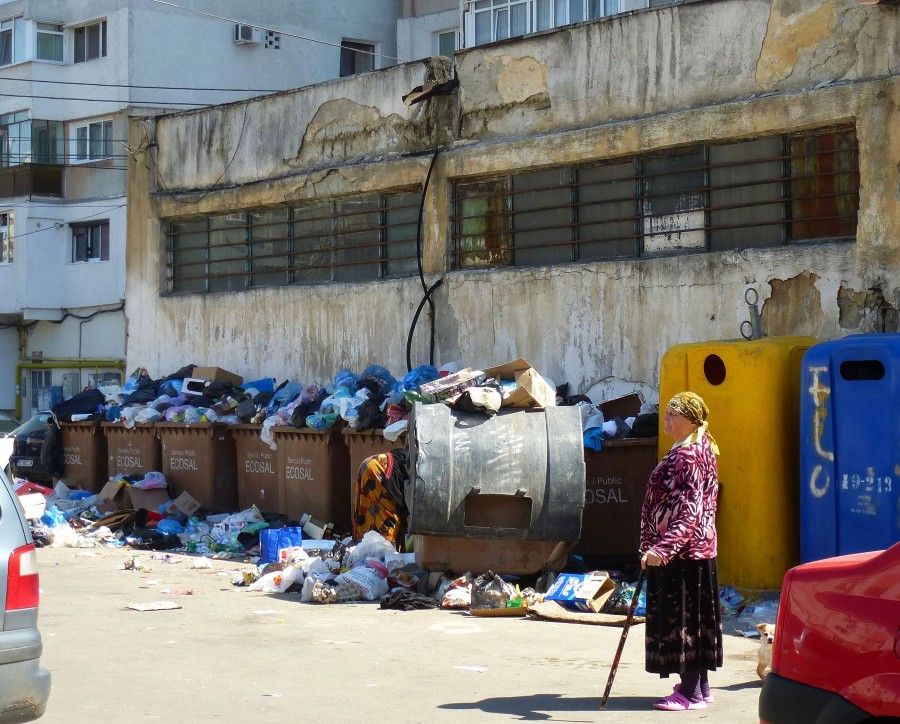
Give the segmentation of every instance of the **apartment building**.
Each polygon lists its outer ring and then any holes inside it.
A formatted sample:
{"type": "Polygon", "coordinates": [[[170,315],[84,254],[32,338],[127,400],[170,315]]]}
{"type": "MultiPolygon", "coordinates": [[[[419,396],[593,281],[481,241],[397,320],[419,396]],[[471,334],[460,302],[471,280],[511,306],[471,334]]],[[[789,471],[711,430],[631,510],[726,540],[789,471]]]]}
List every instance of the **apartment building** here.
{"type": "MultiPolygon", "coordinates": [[[[154,149],[131,147],[127,141],[129,119],[237,101],[393,66],[397,61],[397,22],[402,11],[400,0],[342,0],[291,0],[277,3],[237,0],[8,0],[0,4],[0,281],[5,292],[0,303],[0,408],[25,416],[89,385],[122,378],[127,335],[135,331],[125,317],[127,178],[136,164],[149,163],[156,173],[154,149]]],[[[215,153],[232,153],[247,125],[242,121],[229,130],[233,137],[215,153]]],[[[194,154],[206,141],[201,133],[187,153],[194,154]]],[[[197,359],[187,351],[183,363],[197,359]]],[[[163,188],[167,181],[161,173],[157,180],[163,188]]],[[[166,333],[155,344],[168,344],[166,333]]]]}

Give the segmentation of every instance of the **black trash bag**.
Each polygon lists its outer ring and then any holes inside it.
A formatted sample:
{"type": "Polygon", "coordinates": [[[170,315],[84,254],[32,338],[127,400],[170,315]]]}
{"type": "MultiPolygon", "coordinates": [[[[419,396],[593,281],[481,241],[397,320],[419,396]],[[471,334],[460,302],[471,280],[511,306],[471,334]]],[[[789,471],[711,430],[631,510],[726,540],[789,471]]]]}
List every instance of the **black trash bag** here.
{"type": "Polygon", "coordinates": [[[376,398],[369,398],[361,403],[358,410],[358,418],[355,428],[359,430],[382,429],[387,426],[388,418],[386,414],[380,409],[385,397],[381,396],[376,398]]]}
{"type": "Polygon", "coordinates": [[[193,372],[197,365],[189,364],[184,366],[174,373],[171,374],[164,378],[164,381],[178,380],[182,380],[193,377],[193,372]]]}
{"type": "Polygon", "coordinates": [[[249,399],[242,400],[235,409],[234,413],[243,423],[249,423],[257,413],[257,407],[254,401],[248,398],[249,399]]]}
{"type": "Polygon", "coordinates": [[[320,391],[315,399],[300,403],[293,410],[291,418],[291,425],[297,428],[301,428],[306,427],[306,419],[311,415],[320,410],[322,403],[329,395],[324,391],[320,391]]]}
{"type": "Polygon", "coordinates": [[[136,404],[140,404],[142,405],[150,403],[158,397],[158,388],[149,388],[147,389],[138,389],[123,400],[123,406],[128,406],[136,404]]]}
{"type": "Polygon", "coordinates": [[[261,408],[266,407],[274,395],[274,392],[259,392],[253,399],[254,404],[261,408]]]}
{"type": "Polygon", "coordinates": [[[105,402],[105,396],[98,389],[90,388],[74,395],[69,399],[59,403],[51,408],[51,412],[62,422],[71,422],[72,414],[87,414],[100,416],[105,402]]]}
{"type": "Polygon", "coordinates": [[[51,419],[48,423],[48,430],[41,445],[40,453],[41,463],[45,470],[50,472],[52,476],[59,478],[63,477],[64,454],[62,444],[62,438],[61,431],[55,422],[51,419]]]}
{"type": "Polygon", "coordinates": [[[475,610],[505,608],[508,600],[515,597],[516,593],[514,587],[490,570],[475,579],[472,586],[470,608],[475,610]]]}
{"type": "Polygon", "coordinates": [[[381,598],[380,608],[385,609],[393,609],[405,611],[433,609],[438,607],[439,602],[432,597],[414,592],[407,589],[399,589],[389,592],[381,598]]]}
{"type": "Polygon", "coordinates": [[[182,543],[178,535],[161,533],[153,529],[144,529],[136,527],[132,531],[130,535],[126,537],[126,541],[131,548],[146,550],[169,550],[181,547],[182,543]]]}
{"type": "Polygon", "coordinates": [[[659,417],[657,412],[640,414],[636,417],[632,425],[630,438],[646,438],[658,436],[659,417]]]}

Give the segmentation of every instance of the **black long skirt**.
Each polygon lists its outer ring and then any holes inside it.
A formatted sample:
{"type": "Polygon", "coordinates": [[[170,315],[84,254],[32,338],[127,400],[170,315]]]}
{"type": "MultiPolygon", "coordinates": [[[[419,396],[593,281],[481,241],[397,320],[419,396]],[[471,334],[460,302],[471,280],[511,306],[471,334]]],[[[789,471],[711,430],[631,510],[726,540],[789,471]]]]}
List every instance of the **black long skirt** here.
{"type": "Polygon", "coordinates": [[[716,559],[695,560],[673,559],[667,565],[647,568],[646,624],[645,635],[646,671],[658,674],[662,677],[694,671],[713,670],[723,665],[723,638],[716,559]]]}

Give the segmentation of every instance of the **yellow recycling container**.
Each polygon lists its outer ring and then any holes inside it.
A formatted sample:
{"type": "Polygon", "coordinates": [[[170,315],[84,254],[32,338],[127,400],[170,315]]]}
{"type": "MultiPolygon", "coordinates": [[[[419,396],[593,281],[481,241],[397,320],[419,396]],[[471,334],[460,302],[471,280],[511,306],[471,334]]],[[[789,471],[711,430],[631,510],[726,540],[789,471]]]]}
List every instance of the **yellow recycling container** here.
{"type": "MultiPolygon", "coordinates": [[[[739,588],[780,589],[785,571],[799,563],[800,518],[799,509],[799,414],[802,355],[819,340],[810,337],[790,336],[752,340],[713,341],[673,346],[662,356],[660,372],[660,412],[675,393],[688,389],[700,395],[710,408],[709,427],[720,448],[718,463],[720,485],[717,517],[719,581],[739,588]]],[[[662,417],[660,413],[659,458],[669,450],[673,440],[662,433],[662,417]]]]}

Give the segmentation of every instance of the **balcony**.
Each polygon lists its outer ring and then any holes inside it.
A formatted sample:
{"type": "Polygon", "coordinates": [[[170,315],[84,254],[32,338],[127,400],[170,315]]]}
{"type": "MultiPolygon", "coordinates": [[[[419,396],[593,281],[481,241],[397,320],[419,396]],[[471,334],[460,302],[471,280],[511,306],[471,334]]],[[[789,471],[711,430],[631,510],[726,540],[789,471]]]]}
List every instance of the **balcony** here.
{"type": "Polygon", "coordinates": [[[0,168],[0,199],[15,197],[28,196],[63,197],[63,165],[43,164],[21,164],[19,165],[0,168]]]}

